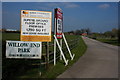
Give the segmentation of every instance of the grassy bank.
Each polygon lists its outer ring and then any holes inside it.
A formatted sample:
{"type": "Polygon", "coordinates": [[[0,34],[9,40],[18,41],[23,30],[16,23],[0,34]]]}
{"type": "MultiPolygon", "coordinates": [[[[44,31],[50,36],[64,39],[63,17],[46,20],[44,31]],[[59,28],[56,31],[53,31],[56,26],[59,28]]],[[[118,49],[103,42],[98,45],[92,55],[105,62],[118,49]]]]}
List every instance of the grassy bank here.
{"type": "Polygon", "coordinates": [[[120,42],[119,44],[118,39],[96,39],[96,40],[106,43],[113,45],[120,46],[120,42]]]}
{"type": "MultiPolygon", "coordinates": [[[[72,53],[76,55],[75,56],[74,60],[71,61],[69,58],[69,65],[65,66],[64,67],[64,63],[63,65],[64,61],[59,61],[61,60],[57,61],[57,63],[55,67],[52,62],[52,64],[49,64],[49,68],[47,70],[43,71],[42,72],[42,76],[40,76],[39,72],[39,68],[41,68],[41,67],[34,69],[31,70],[26,72],[24,75],[18,77],[21,78],[55,78],[61,74],[66,70],[72,66],[85,52],[87,48],[86,44],[84,42],[80,36],[78,37],[80,38],[78,44],[75,44],[78,46],[72,50],[72,53]]],[[[68,36],[66,36],[68,40],[69,38],[69,40],[74,38],[79,36],[73,36],[67,35],[68,36]]],[[[67,55],[67,59],[70,57],[68,53],[67,53],[66,57],[67,55]]]]}
{"type": "Polygon", "coordinates": [[[58,61],[56,66],[51,66],[49,70],[45,73],[44,73],[42,77],[45,78],[55,78],[66,70],[72,66],[70,65],[72,65],[83,55],[86,50],[87,47],[86,46],[84,42],[80,36],[80,40],[76,48],[73,49],[72,52],[73,53],[75,54],[75,57],[73,61],[69,60],[69,65],[68,66],[64,66],[62,63],[62,61],[58,61]]]}

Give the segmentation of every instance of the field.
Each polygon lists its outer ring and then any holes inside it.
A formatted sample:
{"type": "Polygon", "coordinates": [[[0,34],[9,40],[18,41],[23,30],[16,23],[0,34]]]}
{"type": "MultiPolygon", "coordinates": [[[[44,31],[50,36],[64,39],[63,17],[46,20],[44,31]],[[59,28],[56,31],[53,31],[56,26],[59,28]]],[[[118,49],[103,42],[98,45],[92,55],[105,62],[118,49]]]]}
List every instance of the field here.
{"type": "Polygon", "coordinates": [[[110,44],[118,46],[120,46],[120,44],[118,40],[119,39],[96,39],[99,41],[110,44]]]}
{"type": "MultiPolygon", "coordinates": [[[[5,53],[6,49],[5,44],[6,44],[6,40],[15,40],[19,41],[20,39],[20,34],[18,33],[3,33],[2,36],[2,71],[3,69],[2,74],[3,79],[10,78],[55,78],[62,73],[72,65],[83,55],[86,50],[87,47],[81,37],[76,35],[65,35],[67,39],[69,46],[70,44],[71,52],[75,54],[75,58],[74,60],[70,60],[70,57],[67,51],[64,50],[66,58],[69,59],[69,64],[68,66],[64,66],[64,61],[59,59],[57,59],[57,63],[55,67],[53,64],[53,62],[49,64],[47,68],[46,69],[46,65],[39,64],[45,61],[43,57],[42,56],[42,60],[26,59],[9,59],[5,58],[5,53]],[[40,77],[40,73],[41,71],[42,75],[40,77]],[[73,42],[70,41],[72,40],[73,42]],[[73,44],[74,43],[76,44],[73,44]]],[[[51,46],[49,47],[50,51],[49,52],[53,51],[53,46],[51,46]]],[[[45,54],[45,48],[41,49],[43,50],[43,54],[45,54]]],[[[52,42],[48,43],[50,44],[53,44],[53,39],[52,37],[52,42]]],[[[57,53],[59,57],[59,55],[61,53],[57,53]]],[[[64,43],[63,41],[63,46],[65,46],[64,43]]],[[[53,56],[49,57],[52,58],[53,58],[53,56]]],[[[45,42],[42,44],[46,44],[45,42]]]]}

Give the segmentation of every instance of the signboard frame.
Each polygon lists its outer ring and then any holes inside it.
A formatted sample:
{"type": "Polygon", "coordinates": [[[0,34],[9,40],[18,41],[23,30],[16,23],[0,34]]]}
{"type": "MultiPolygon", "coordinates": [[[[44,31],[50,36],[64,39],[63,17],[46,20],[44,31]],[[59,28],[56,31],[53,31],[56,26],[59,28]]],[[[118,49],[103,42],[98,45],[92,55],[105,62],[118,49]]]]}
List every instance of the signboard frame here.
{"type": "Polygon", "coordinates": [[[55,34],[57,38],[58,39],[62,39],[63,27],[63,13],[61,9],[59,8],[55,8],[55,16],[54,14],[55,18],[55,24],[56,22],[55,27],[55,34]],[[60,25],[61,23],[60,27],[61,26],[60,30],[61,28],[61,32],[58,27],[59,23],[58,25],[59,21],[61,21],[60,25]],[[60,18],[61,18],[61,19],[60,20],[60,18]],[[60,33],[59,34],[59,32],[60,32],[60,33]]]}
{"type": "MultiPolygon", "coordinates": [[[[29,10],[21,10],[21,15],[20,13],[21,18],[20,23],[20,31],[21,29],[20,33],[21,35],[20,36],[20,40],[23,41],[27,41],[40,42],[51,42],[51,38],[52,34],[51,36],[52,32],[51,33],[52,29],[52,12],[48,11],[41,11],[29,10]],[[25,18],[22,16],[22,12],[24,11],[29,12],[37,12],[50,13],[50,18],[48,18],[38,17],[41,19],[49,19],[50,21],[49,25],[50,23],[50,28],[49,35],[48,36],[44,35],[23,35],[22,32],[23,34],[22,27],[23,27],[22,24],[23,26],[22,22],[22,18],[25,18]]],[[[32,18],[38,18],[36,17],[31,17],[32,18]]],[[[29,17],[29,18],[30,18],[30,17],[29,17]]]]}
{"type": "Polygon", "coordinates": [[[75,54],[72,55],[72,54],[69,47],[66,39],[63,32],[63,17],[63,13],[61,9],[59,8],[57,8],[53,11],[55,11],[54,14],[55,12],[54,17],[55,15],[54,20],[54,67],[56,64],[56,44],[57,44],[60,51],[60,60],[62,60],[63,59],[65,63],[65,66],[69,65],[68,64],[68,60],[66,59],[62,49],[62,37],[64,41],[68,51],[72,61],[75,56],[75,54]],[[62,33],[58,33],[58,20],[56,19],[61,18],[61,26],[60,26],[62,29],[60,29],[61,31],[60,32],[62,33]],[[59,10],[60,10],[60,11],[59,12],[59,10]],[[61,40],[58,40],[59,39],[61,40]],[[60,42],[59,43],[59,41],[60,41],[60,42]]]}

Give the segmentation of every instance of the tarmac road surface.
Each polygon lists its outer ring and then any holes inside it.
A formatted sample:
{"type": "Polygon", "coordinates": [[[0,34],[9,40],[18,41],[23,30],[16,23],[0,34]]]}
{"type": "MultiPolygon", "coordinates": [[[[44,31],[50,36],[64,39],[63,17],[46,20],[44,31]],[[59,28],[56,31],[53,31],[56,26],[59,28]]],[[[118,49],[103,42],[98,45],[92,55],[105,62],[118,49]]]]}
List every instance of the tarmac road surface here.
{"type": "Polygon", "coordinates": [[[97,41],[86,37],[82,37],[88,47],[86,52],[85,53],[77,62],[73,64],[73,66],[71,67],[63,73],[56,78],[118,78],[118,47],[116,46],[111,45],[97,41]]]}

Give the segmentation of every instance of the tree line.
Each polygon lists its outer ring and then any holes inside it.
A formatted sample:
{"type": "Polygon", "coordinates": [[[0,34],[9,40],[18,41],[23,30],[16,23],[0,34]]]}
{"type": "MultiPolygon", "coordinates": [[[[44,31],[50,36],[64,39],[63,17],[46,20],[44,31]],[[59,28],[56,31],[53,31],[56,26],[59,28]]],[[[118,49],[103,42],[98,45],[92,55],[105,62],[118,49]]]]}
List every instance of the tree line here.
{"type": "Polygon", "coordinates": [[[95,38],[117,38],[117,40],[120,36],[120,29],[118,28],[114,28],[110,31],[108,31],[101,33],[97,32],[93,32],[88,28],[84,28],[86,29],[78,29],[74,31],[69,31],[68,34],[81,35],[84,33],[86,33],[88,37],[95,38]]]}
{"type": "Polygon", "coordinates": [[[94,38],[110,38],[108,39],[114,38],[118,39],[120,36],[120,29],[114,28],[110,31],[107,31],[103,33],[99,33],[95,32],[97,33],[93,33],[90,35],[88,35],[89,37],[94,38]]]}
{"type": "Polygon", "coordinates": [[[74,31],[70,31],[67,33],[71,34],[71,33],[75,35],[82,35],[84,33],[89,34],[87,35],[91,34],[91,30],[88,28],[84,28],[86,29],[78,29],[74,31]]]}

